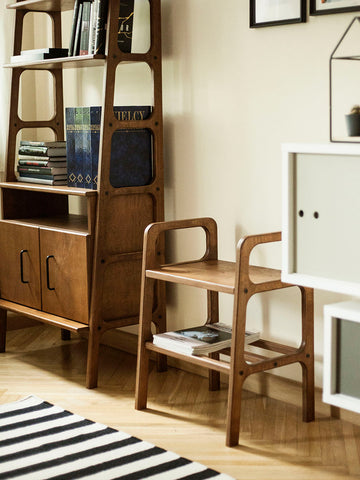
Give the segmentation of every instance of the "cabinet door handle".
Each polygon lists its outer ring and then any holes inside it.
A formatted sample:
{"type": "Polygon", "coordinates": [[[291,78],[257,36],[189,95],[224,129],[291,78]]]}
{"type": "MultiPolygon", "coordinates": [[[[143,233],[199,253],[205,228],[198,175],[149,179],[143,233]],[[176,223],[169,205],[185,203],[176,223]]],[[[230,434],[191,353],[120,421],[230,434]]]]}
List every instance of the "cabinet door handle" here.
{"type": "Polygon", "coordinates": [[[54,255],[48,255],[46,258],[46,270],[47,286],[48,290],[55,290],[55,288],[54,287],[50,287],[50,278],[49,265],[49,261],[51,258],[55,258],[54,255]]]}
{"type": "Polygon", "coordinates": [[[29,251],[25,249],[24,249],[20,251],[20,272],[21,282],[25,284],[29,283],[29,281],[25,280],[24,279],[23,262],[23,255],[29,251]]]}

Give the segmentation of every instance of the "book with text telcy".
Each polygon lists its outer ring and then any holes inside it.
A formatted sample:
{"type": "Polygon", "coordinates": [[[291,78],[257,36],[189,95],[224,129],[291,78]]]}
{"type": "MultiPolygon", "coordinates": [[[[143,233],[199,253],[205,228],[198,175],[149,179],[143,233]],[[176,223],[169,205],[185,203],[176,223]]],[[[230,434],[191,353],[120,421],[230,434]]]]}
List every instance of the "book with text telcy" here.
{"type": "MultiPolygon", "coordinates": [[[[231,347],[231,326],[220,322],[210,324],[158,334],[153,334],[153,344],[158,346],[164,348],[180,353],[196,355],[205,354],[231,347]]],[[[260,332],[246,331],[245,336],[245,343],[247,344],[258,340],[260,336],[260,332]]]]}

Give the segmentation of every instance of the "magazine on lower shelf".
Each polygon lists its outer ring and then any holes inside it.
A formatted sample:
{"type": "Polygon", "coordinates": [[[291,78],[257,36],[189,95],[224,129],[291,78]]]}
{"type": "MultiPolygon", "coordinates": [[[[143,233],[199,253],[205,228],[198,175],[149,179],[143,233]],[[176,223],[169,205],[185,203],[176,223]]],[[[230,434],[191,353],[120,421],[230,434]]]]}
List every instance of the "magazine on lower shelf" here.
{"type": "MultiPolygon", "coordinates": [[[[231,347],[231,333],[232,329],[230,325],[220,322],[210,324],[157,334],[153,334],[153,344],[162,348],[168,349],[180,353],[196,355],[205,354],[231,347]]],[[[260,339],[260,332],[245,331],[245,343],[248,344],[260,339]]]]}

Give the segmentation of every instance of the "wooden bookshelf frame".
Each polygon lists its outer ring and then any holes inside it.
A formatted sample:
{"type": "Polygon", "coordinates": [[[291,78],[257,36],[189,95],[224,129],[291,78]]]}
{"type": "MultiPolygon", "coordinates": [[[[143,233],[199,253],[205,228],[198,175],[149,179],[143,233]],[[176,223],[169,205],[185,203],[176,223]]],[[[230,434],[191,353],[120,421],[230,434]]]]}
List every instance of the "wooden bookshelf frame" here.
{"type": "MultiPolygon", "coordinates": [[[[12,72],[9,129],[5,181],[0,184],[2,199],[2,222],[14,224],[20,228],[26,223],[38,226],[40,233],[44,228],[64,235],[64,239],[71,240],[71,236],[77,234],[76,228],[67,227],[62,229],[50,216],[68,216],[68,197],[73,195],[83,197],[86,203],[87,219],[85,226],[86,243],[88,251],[87,264],[88,303],[87,324],[23,304],[15,299],[0,298],[0,327],[1,351],[5,351],[6,335],[6,311],[12,311],[57,326],[66,331],[88,331],[88,352],[86,382],[88,388],[96,388],[98,380],[99,347],[103,333],[109,329],[137,324],[139,319],[140,288],[143,232],[148,223],[164,219],[164,191],[163,154],[161,16],[160,0],[150,0],[151,43],[149,51],[144,54],[122,53],[117,44],[118,14],[121,0],[109,0],[105,55],[74,57],[6,65],[12,72]],[[104,83],[100,141],[98,187],[97,191],[64,187],[55,187],[17,182],[14,170],[16,154],[16,136],[22,129],[47,127],[53,130],[56,139],[64,140],[63,69],[96,66],[103,65],[104,83]],[[150,184],[137,187],[113,188],[109,182],[111,139],[115,130],[145,128],[151,131],[153,138],[153,178],[150,184]],[[113,113],[116,68],[121,62],[146,62],[153,73],[154,103],[151,117],[143,121],[117,121],[113,113]],[[21,73],[31,69],[49,71],[53,76],[55,87],[55,115],[48,121],[24,121],[18,115],[19,89],[21,73]],[[44,221],[35,222],[38,216],[45,217],[44,221]]],[[[54,47],[61,47],[61,12],[73,10],[73,0],[23,0],[6,6],[15,11],[15,27],[13,55],[19,55],[21,50],[24,17],[29,12],[45,12],[52,18],[54,47]]],[[[164,290],[160,287],[157,292],[156,314],[158,319],[157,326],[161,330],[165,321],[164,290]]],[[[163,249],[160,244],[159,254],[163,257],[163,249]]]]}

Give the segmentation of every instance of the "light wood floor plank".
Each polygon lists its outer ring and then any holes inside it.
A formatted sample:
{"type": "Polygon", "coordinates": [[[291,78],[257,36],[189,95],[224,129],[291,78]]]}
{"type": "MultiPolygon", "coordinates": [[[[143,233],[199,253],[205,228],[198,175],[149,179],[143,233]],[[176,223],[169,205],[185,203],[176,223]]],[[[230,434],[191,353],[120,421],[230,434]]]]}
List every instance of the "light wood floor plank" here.
{"type": "Polygon", "coordinates": [[[220,471],[242,480],[311,480],[360,479],[360,427],[345,421],[322,414],[318,414],[315,422],[306,424],[301,421],[301,410],[298,406],[247,391],[243,392],[243,401],[240,445],[235,448],[225,448],[225,422],[227,395],[227,385],[217,392],[208,392],[208,379],[169,367],[168,372],[159,373],[152,367],[149,386],[149,408],[145,411],[135,411],[134,405],[135,371],[136,357],[108,346],[101,346],[99,386],[96,390],[85,389],[86,341],[73,335],[71,341],[61,341],[59,329],[48,326],[38,326],[30,328],[8,331],[7,353],[0,354],[0,403],[13,402],[31,393],[80,415],[124,431],[220,471]]]}

